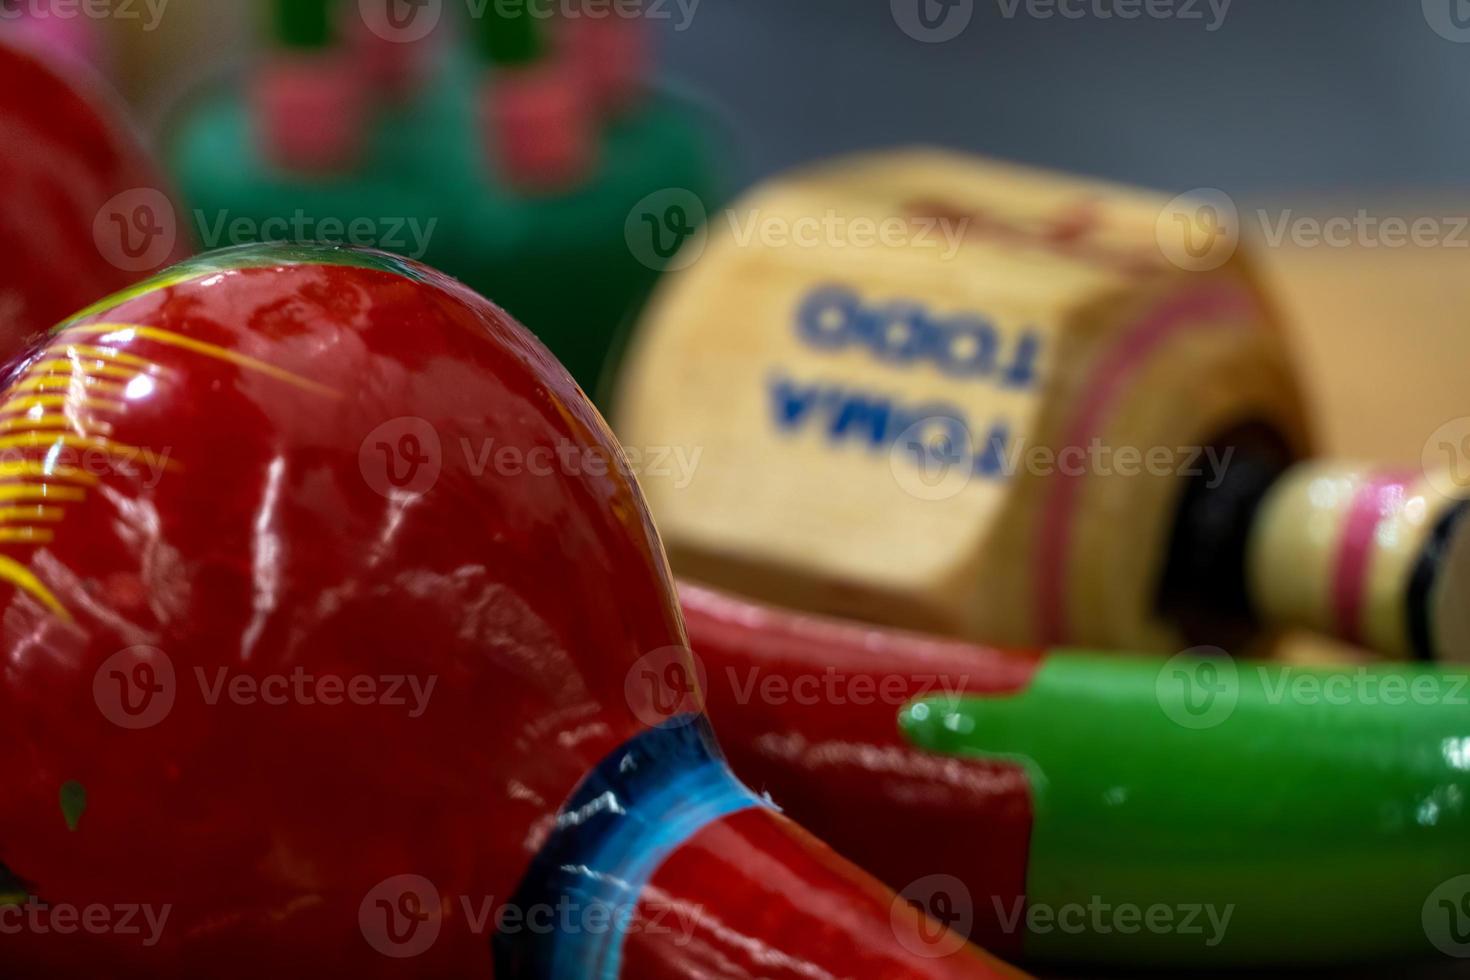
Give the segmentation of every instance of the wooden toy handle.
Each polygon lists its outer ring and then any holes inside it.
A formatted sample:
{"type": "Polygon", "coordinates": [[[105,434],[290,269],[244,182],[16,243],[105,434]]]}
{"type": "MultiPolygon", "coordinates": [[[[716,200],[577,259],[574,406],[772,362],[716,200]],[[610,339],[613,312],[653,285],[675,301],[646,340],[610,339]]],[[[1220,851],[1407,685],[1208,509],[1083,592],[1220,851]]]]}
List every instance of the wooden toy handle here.
{"type": "Polygon", "coordinates": [[[1470,587],[1470,526],[1463,518],[1470,505],[1449,473],[1367,468],[1336,463],[1303,463],[1288,469],[1267,493],[1256,516],[1248,545],[1247,570],[1251,599],[1259,615],[1275,624],[1319,630],[1382,652],[1424,659],[1470,661],[1470,619],[1461,600],[1470,587]]]}
{"type": "Polygon", "coordinates": [[[844,859],[789,820],[766,808],[742,811],[711,824],[663,862],[643,896],[627,949],[623,975],[655,980],[674,980],[683,976],[762,977],[791,980],[816,974],[894,980],[998,980],[1028,976],[976,949],[844,859]],[[672,908],[694,912],[692,937],[656,927],[661,911],[672,908]]]}

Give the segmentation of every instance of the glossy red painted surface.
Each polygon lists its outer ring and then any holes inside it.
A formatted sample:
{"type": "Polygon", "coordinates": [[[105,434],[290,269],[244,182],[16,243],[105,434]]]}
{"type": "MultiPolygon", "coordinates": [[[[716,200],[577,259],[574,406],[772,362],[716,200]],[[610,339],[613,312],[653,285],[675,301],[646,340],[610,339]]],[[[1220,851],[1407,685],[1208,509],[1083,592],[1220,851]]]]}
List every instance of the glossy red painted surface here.
{"type": "Polygon", "coordinates": [[[50,59],[16,43],[0,41],[0,217],[0,354],[9,355],[25,340],[69,314],[184,256],[187,247],[161,175],[100,82],[81,66],[50,59]]]}
{"type": "Polygon", "coordinates": [[[814,976],[878,978],[900,980],[1019,977],[1024,975],[977,951],[899,898],[789,820],[766,810],[746,810],[707,827],[661,866],[646,892],[643,908],[655,903],[661,911],[671,903],[706,912],[691,917],[696,927],[691,941],[677,943],[651,929],[638,929],[630,936],[623,976],[643,980],[703,977],[803,980],[814,976]],[[731,904],[730,894],[760,896],[758,900],[731,904]]]}
{"type": "Polygon", "coordinates": [[[771,608],[689,583],[679,588],[691,645],[707,676],[707,709],[736,775],[755,790],[769,793],[788,815],[849,858],[897,888],[942,873],[967,884],[974,907],[973,941],[1003,956],[1020,952],[1018,930],[1005,930],[986,896],[1024,896],[1033,811],[1027,776],[1019,767],[983,760],[933,756],[903,741],[896,723],[900,708],[914,698],[949,693],[996,694],[1024,689],[1035,672],[1040,658],[771,608]]]}
{"type": "MultiPolygon", "coordinates": [[[[255,251],[194,266],[200,274],[87,313],[13,368],[0,418],[8,487],[43,486],[49,517],[28,522],[43,539],[1,545],[0,780],[0,860],[53,909],[169,909],[155,943],[115,930],[7,934],[4,961],[18,975],[437,977],[492,976],[488,931],[472,912],[510,900],[564,801],[586,772],[647,726],[625,695],[625,681],[643,654],[685,642],[661,548],[633,482],[611,467],[615,443],[599,416],[547,352],[503,312],[447,278],[397,260],[323,250],[255,251]],[[86,446],[109,459],[89,484],[68,449],[86,446]],[[545,470],[528,464],[540,450],[571,462],[545,470]],[[405,905],[404,874],[430,886],[405,905]]],[[[712,914],[756,929],[787,877],[823,882],[821,900],[768,939],[814,961],[854,962],[808,937],[833,914],[827,937],[844,935],[844,910],[884,901],[879,886],[803,835],[743,832],[742,876],[724,877],[698,838],[669,860],[663,879],[684,884],[712,914]]],[[[683,949],[640,947],[636,977],[677,976],[683,949]]],[[[910,976],[952,976],[953,967],[921,964],[910,976]]],[[[714,949],[746,937],[724,932],[706,938],[714,949]]]]}

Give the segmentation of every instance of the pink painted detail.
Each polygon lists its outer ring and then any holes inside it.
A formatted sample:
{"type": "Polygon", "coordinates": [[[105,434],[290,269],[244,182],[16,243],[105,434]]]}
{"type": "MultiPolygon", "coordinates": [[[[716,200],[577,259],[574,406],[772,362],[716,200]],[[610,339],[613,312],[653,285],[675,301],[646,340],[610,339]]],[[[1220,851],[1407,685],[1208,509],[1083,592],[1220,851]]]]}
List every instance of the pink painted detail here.
{"type": "Polygon", "coordinates": [[[568,20],[566,27],[566,40],[570,61],[578,65],[590,99],[599,111],[617,113],[631,108],[644,95],[652,69],[652,51],[647,26],[641,17],[612,16],[600,19],[581,18],[568,20]]]}
{"type": "MultiPolygon", "coordinates": [[[[1238,320],[1224,319],[1249,312],[1254,304],[1248,294],[1236,287],[1222,285],[1173,296],[1149,312],[1097,365],[1063,437],[1059,452],[1072,447],[1083,449],[1103,431],[1121,393],[1163,345],[1185,330],[1218,328],[1238,325],[1238,320]]],[[[1068,642],[1072,634],[1067,614],[1065,589],[1067,560],[1082,486],[1082,474],[1057,472],[1050,480],[1040,522],[1034,567],[1035,621],[1038,642],[1045,647],[1068,642]]]]}
{"type": "Polygon", "coordinates": [[[507,182],[521,188],[548,190],[565,188],[581,182],[595,166],[597,153],[596,130],[591,109],[577,74],[559,60],[530,67],[497,71],[484,89],[481,102],[482,128],[488,153],[497,162],[507,182]]]}
{"type": "Polygon", "coordinates": [[[1349,506],[1338,546],[1331,589],[1332,610],[1338,636],[1351,643],[1362,644],[1362,615],[1366,588],[1377,532],[1382,522],[1401,509],[1412,475],[1407,471],[1387,471],[1371,475],[1358,488],[1349,506]]]}
{"type": "Polygon", "coordinates": [[[100,70],[106,70],[107,53],[96,22],[80,13],[75,16],[64,17],[51,13],[31,13],[14,22],[14,32],[23,42],[68,59],[88,64],[100,70]]]}
{"type": "Polygon", "coordinates": [[[351,58],[338,54],[316,54],[295,57],[279,56],[261,67],[252,82],[251,103],[261,149],[268,162],[293,171],[338,172],[351,169],[362,156],[367,135],[369,112],[368,96],[351,58]]]}

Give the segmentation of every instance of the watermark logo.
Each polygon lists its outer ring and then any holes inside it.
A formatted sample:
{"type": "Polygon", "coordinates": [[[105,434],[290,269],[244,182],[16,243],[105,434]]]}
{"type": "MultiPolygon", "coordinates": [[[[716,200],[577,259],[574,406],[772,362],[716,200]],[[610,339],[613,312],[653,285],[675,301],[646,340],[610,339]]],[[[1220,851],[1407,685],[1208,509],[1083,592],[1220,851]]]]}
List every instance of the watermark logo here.
{"type": "Polygon", "coordinates": [[[443,909],[440,894],[432,882],[420,875],[403,874],[388,878],[373,888],[364,898],[359,909],[359,924],[362,934],[370,946],[384,956],[399,959],[413,958],[427,952],[438,940],[443,924],[443,909]]]}
{"type": "Polygon", "coordinates": [[[975,471],[975,449],[968,425],[959,419],[947,416],[933,416],[916,422],[905,429],[895,441],[890,451],[890,470],[899,487],[914,498],[927,501],[940,501],[950,499],[962,492],[970,483],[975,471]]]}
{"type": "Polygon", "coordinates": [[[1156,679],[1156,697],[1166,716],[1181,727],[1197,730],[1214,728],[1228,720],[1236,709],[1240,687],[1238,666],[1224,651],[1214,647],[1197,647],[1170,658],[1162,667],[1156,679]]]}
{"type": "Polygon", "coordinates": [[[377,248],[418,260],[426,256],[439,222],[437,217],[423,218],[412,216],[356,216],[349,220],[334,216],[315,216],[299,208],[288,215],[275,215],[259,219],[222,210],[212,216],[198,208],[192,213],[198,239],[206,249],[263,242],[321,243],[377,248]]]}
{"type": "Polygon", "coordinates": [[[363,22],[372,33],[383,40],[392,43],[415,43],[428,37],[437,27],[443,15],[443,0],[358,0],[359,13],[363,22]]]}
{"type": "Polygon", "coordinates": [[[141,187],[124,191],[110,198],[98,211],[94,218],[93,238],[100,255],[116,268],[128,272],[152,271],[163,265],[173,253],[178,237],[177,217],[173,205],[166,195],[156,188],[141,187]]]}
{"type": "Polygon", "coordinates": [[[160,26],[170,0],[0,0],[0,23],[11,20],[28,19],[35,21],[71,21],[81,19],[96,21],[107,20],[140,21],[142,32],[151,33],[160,26]]]}
{"type": "Polygon", "coordinates": [[[1453,498],[1463,496],[1470,490],[1470,416],[1454,418],[1440,426],[1425,443],[1421,455],[1421,462],[1426,479],[1430,486],[1441,495],[1453,498]]]}
{"type": "Polygon", "coordinates": [[[146,948],[155,947],[160,941],[173,909],[173,905],[161,905],[122,903],[114,905],[95,903],[83,906],[66,903],[45,903],[31,895],[23,904],[0,904],[0,935],[73,935],[79,933],[91,935],[120,937],[136,941],[146,948]]]}
{"type": "Polygon", "coordinates": [[[1056,905],[1040,902],[1028,902],[1024,896],[1018,896],[1008,903],[994,895],[991,900],[1000,927],[1007,934],[1041,936],[1059,933],[1066,935],[1136,935],[1140,933],[1197,937],[1205,948],[1215,948],[1224,940],[1236,908],[1234,904],[1220,906],[1205,903],[1155,904],[1143,906],[1132,903],[1111,903],[1094,894],[1086,903],[1073,902],[1056,905]]]}
{"type": "Polygon", "coordinates": [[[1470,43],[1470,0],[1422,0],[1423,14],[1430,27],[1443,38],[1456,43],[1470,43]]]}
{"type": "Polygon", "coordinates": [[[689,29],[702,0],[465,0],[470,19],[482,19],[492,12],[500,21],[525,17],[541,21],[556,20],[565,24],[581,20],[597,21],[622,20],[673,21],[673,31],[679,34],[689,29]]]}
{"type": "Polygon", "coordinates": [[[1273,249],[1287,244],[1299,249],[1325,248],[1342,249],[1358,248],[1362,249],[1443,248],[1470,249],[1470,215],[1379,215],[1360,207],[1355,213],[1321,217],[1285,209],[1273,216],[1267,209],[1258,209],[1256,213],[1265,243],[1273,249]]]}
{"type": "Polygon", "coordinates": [[[1239,245],[1241,233],[1241,224],[1238,207],[1231,196],[1216,188],[1201,188],[1173,198],[1161,211],[1156,220],[1156,239],[1161,252],[1174,265],[1187,271],[1210,271],[1221,267],[1233,257],[1239,245]]]}
{"type": "Polygon", "coordinates": [[[1234,0],[998,0],[1002,16],[1009,21],[1021,14],[1036,20],[1064,19],[1073,21],[1086,19],[1130,21],[1144,19],[1202,23],[1206,32],[1212,33],[1223,27],[1234,0]]]}
{"type": "Polygon", "coordinates": [[[439,434],[432,424],[420,417],[399,417],[378,425],[361,443],[359,451],[359,466],[364,479],[374,491],[391,500],[415,498],[429,492],[437,482],[442,471],[443,457],[439,434]]]}
{"type": "Polygon", "coordinates": [[[637,718],[650,727],[663,725],[675,719],[685,723],[704,711],[704,693],[708,684],[707,672],[701,660],[687,647],[666,645],[638,658],[626,674],[624,692],[627,703],[637,718]]]}
{"type": "Polygon", "coordinates": [[[691,191],[681,188],[667,188],[648,195],[639,201],[630,212],[625,222],[625,241],[632,255],[643,265],[656,271],[678,271],[693,265],[703,255],[708,239],[707,210],[698,196],[691,191]]]}
{"type": "Polygon", "coordinates": [[[404,674],[359,675],[311,674],[299,665],[290,672],[260,675],[233,673],[226,667],[218,667],[212,673],[201,667],[194,667],[194,676],[204,703],[212,707],[224,701],[239,706],[282,707],[292,705],[307,707],[350,705],[364,707],[376,706],[403,709],[409,719],[419,719],[426,712],[438,681],[437,675],[424,676],[404,674]]]}
{"type": "Polygon", "coordinates": [[[1470,873],[1446,881],[1436,888],[1425,901],[1422,911],[1422,922],[1426,935],[1437,949],[1449,956],[1457,958],[1470,958],[1470,873]]]}
{"type": "Polygon", "coordinates": [[[916,700],[942,695],[948,701],[958,700],[970,686],[970,675],[951,675],[935,673],[845,673],[830,665],[819,672],[763,672],[759,666],[753,666],[742,672],[731,666],[726,666],[723,690],[729,691],[738,705],[761,704],[771,706],[868,706],[880,704],[897,709],[916,700]]]}
{"type": "Polygon", "coordinates": [[[941,958],[956,953],[964,947],[974,923],[974,907],[968,887],[959,879],[947,874],[936,874],[921,878],[911,883],[895,898],[890,910],[890,923],[894,936],[903,947],[915,955],[927,958],[941,958]]]}
{"type": "Polygon", "coordinates": [[[923,43],[945,43],[958,37],[969,27],[975,11],[975,0],[890,0],[891,13],[897,26],[910,38],[923,43]]]}
{"type": "Polygon", "coordinates": [[[97,707],[107,720],[124,729],[139,730],[150,728],[162,722],[171,713],[177,694],[177,683],[173,662],[164,652],[154,647],[140,645],[121,650],[106,659],[94,674],[93,695],[97,707]]]}

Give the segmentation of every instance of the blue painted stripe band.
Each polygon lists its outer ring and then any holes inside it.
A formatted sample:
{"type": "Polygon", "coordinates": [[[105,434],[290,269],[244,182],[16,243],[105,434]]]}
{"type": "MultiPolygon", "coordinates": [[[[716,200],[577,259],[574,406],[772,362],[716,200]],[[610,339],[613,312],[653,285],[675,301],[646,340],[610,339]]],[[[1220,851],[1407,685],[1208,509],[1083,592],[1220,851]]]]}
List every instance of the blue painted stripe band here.
{"type": "Polygon", "coordinates": [[[511,905],[520,910],[523,924],[514,935],[498,932],[494,940],[496,975],[544,978],[548,980],[618,980],[630,922],[645,887],[664,860],[703,828],[731,814],[770,804],[741,785],[725,763],[703,716],[679,716],[626,742],[587,776],[560,811],[555,828],[531,866],[511,905]],[[555,928],[526,929],[533,909],[542,911],[539,920],[555,928]]]}

